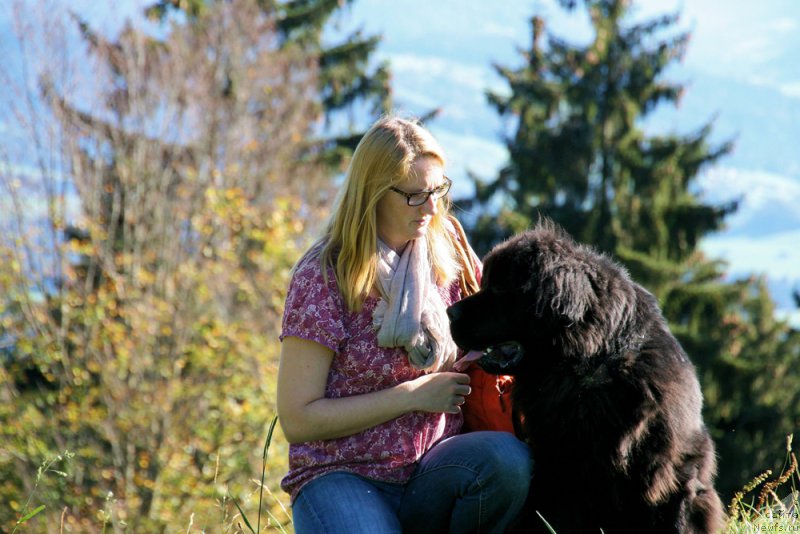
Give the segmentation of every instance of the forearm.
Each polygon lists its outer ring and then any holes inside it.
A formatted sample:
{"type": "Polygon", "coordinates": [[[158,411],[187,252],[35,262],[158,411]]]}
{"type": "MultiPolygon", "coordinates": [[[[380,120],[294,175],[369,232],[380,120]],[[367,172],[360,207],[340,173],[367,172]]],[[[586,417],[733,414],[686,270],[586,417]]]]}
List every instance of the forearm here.
{"type": "Polygon", "coordinates": [[[380,391],[340,398],[319,398],[285,413],[279,409],[281,424],[287,439],[291,443],[338,438],[354,434],[375,426],[415,410],[413,385],[410,381],[380,391]]]}
{"type": "Polygon", "coordinates": [[[413,411],[458,413],[466,395],[470,392],[468,375],[454,372],[441,372],[425,374],[414,379],[379,391],[339,398],[329,398],[325,396],[327,380],[333,354],[332,350],[314,342],[293,337],[286,337],[283,342],[277,394],[279,418],[287,440],[291,443],[338,438],[360,432],[413,411]]]}

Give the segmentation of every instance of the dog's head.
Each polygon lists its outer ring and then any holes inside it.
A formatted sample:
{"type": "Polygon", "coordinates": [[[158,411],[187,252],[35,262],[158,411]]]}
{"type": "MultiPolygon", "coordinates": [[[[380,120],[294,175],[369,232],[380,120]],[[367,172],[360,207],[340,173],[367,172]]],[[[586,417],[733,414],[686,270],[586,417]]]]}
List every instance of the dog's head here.
{"type": "Polygon", "coordinates": [[[534,229],[518,235],[495,247],[485,258],[482,282],[480,291],[450,307],[448,311],[454,340],[461,348],[487,351],[478,363],[488,371],[501,374],[514,374],[527,353],[535,352],[544,356],[586,358],[609,348],[618,336],[623,323],[630,320],[636,298],[633,284],[624,270],[605,256],[588,247],[575,243],[571,237],[552,223],[544,222],[534,229]]]}

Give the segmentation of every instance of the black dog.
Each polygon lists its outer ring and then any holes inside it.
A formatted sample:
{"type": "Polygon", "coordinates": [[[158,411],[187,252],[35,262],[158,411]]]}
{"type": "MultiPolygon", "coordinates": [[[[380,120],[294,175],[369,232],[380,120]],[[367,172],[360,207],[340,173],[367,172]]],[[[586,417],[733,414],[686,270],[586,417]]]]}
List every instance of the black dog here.
{"type": "Polygon", "coordinates": [[[481,290],[448,309],[454,341],[464,349],[488,350],[478,363],[490,373],[515,375],[513,405],[521,423],[521,437],[530,443],[534,460],[534,476],[520,531],[547,531],[540,515],[560,534],[615,533],[718,533],[724,522],[721,502],[713,487],[716,465],[714,447],[701,417],[702,395],[693,365],[668,329],[654,296],[632,281],[625,270],[607,257],[577,243],[551,223],[542,223],[494,248],[485,259],[481,290]]]}

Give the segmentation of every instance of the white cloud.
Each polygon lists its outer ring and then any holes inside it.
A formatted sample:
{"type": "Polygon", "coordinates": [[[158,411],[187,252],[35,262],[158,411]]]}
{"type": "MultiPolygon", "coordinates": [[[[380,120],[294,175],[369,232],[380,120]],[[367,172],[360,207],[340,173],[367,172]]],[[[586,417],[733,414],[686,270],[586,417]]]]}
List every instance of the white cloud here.
{"type": "Polygon", "coordinates": [[[766,24],[767,27],[774,31],[788,34],[796,31],[799,24],[798,19],[782,16],[780,18],[773,19],[766,24]]]}
{"type": "Polygon", "coordinates": [[[708,189],[716,196],[748,194],[748,203],[761,205],[771,200],[788,198],[800,200],[800,181],[787,176],[758,170],[751,171],[742,169],[720,166],[709,170],[700,177],[700,185],[708,189]]]}
{"type": "Polygon", "coordinates": [[[731,272],[738,275],[755,274],[765,274],[770,278],[790,280],[800,280],[800,229],[796,229],[758,238],[720,236],[708,238],[703,241],[701,247],[710,257],[723,258],[729,262],[731,272]]]}
{"type": "Polygon", "coordinates": [[[431,131],[443,147],[448,159],[448,168],[447,172],[455,178],[454,191],[456,197],[473,193],[471,184],[466,179],[467,171],[470,171],[485,179],[493,179],[501,166],[507,162],[508,154],[504,146],[498,142],[445,129],[432,126],[431,131]]]}
{"type": "Polygon", "coordinates": [[[425,92],[413,88],[409,88],[397,83],[394,89],[394,100],[398,103],[402,104],[398,110],[399,112],[403,113],[407,110],[401,109],[407,107],[411,109],[424,110],[430,110],[439,107],[442,103],[437,99],[432,97],[425,92]]]}
{"type": "Polygon", "coordinates": [[[800,98],[800,81],[795,82],[785,83],[779,85],[779,89],[781,93],[787,96],[795,98],[800,98]]]}
{"type": "Polygon", "coordinates": [[[772,89],[777,91],[783,95],[792,98],[800,98],[800,81],[794,82],[783,82],[779,80],[777,76],[764,73],[760,71],[754,70],[739,79],[755,87],[763,87],[772,89]]]}
{"type": "Polygon", "coordinates": [[[396,76],[403,76],[446,79],[449,85],[482,92],[490,83],[492,73],[488,65],[481,65],[467,64],[449,60],[439,56],[425,56],[413,54],[391,54],[387,57],[391,63],[392,69],[396,76]]]}
{"type": "Polygon", "coordinates": [[[730,64],[743,61],[754,65],[767,63],[781,56],[782,50],[776,46],[775,35],[770,33],[761,33],[734,40],[733,47],[727,52],[730,64]]]}
{"type": "Polygon", "coordinates": [[[778,319],[785,320],[791,324],[794,328],[799,329],[800,327],[800,310],[794,309],[778,309],[775,314],[778,319]]]}
{"type": "Polygon", "coordinates": [[[728,229],[724,232],[708,237],[702,241],[701,248],[711,256],[726,259],[729,263],[731,272],[738,275],[754,273],[765,274],[771,279],[800,280],[800,181],[790,177],[762,171],[750,171],[732,168],[719,167],[704,174],[699,181],[707,199],[716,202],[742,197],[739,210],[728,219],[728,229]],[[758,229],[767,228],[767,232],[758,229]]]}
{"type": "MultiPolygon", "coordinates": [[[[727,219],[729,230],[746,230],[755,231],[760,226],[778,223],[784,227],[796,226],[800,230],[800,180],[788,176],[762,171],[753,171],[724,167],[717,167],[703,174],[699,179],[699,186],[703,191],[705,199],[715,203],[724,202],[741,198],[739,209],[727,219]]],[[[795,246],[800,252],[800,239],[795,246]]]]}
{"type": "Polygon", "coordinates": [[[515,39],[519,37],[520,33],[514,26],[503,24],[499,24],[491,21],[481,26],[482,33],[510,39],[515,39]]]}
{"type": "Polygon", "coordinates": [[[686,57],[686,65],[693,70],[724,77],[752,81],[757,80],[760,84],[776,87],[790,75],[794,75],[793,69],[787,69],[787,59],[795,57],[795,52],[800,44],[800,6],[796,0],[765,0],[757,3],[747,0],[729,0],[722,4],[716,0],[637,0],[636,5],[642,13],[648,16],[674,12],[680,12],[680,26],[692,33],[686,57]]]}

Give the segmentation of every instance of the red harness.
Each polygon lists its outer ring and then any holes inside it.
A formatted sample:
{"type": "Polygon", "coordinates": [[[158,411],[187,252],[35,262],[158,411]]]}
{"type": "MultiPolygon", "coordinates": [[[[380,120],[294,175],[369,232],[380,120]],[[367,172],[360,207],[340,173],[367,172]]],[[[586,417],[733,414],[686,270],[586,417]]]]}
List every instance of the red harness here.
{"type": "Polygon", "coordinates": [[[511,398],[511,393],[513,386],[513,377],[505,375],[492,375],[484,371],[476,365],[472,365],[466,372],[470,377],[471,394],[467,396],[462,409],[464,420],[464,432],[487,430],[503,431],[515,433],[514,419],[511,398]]]}

